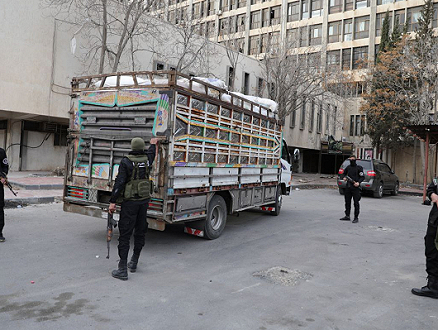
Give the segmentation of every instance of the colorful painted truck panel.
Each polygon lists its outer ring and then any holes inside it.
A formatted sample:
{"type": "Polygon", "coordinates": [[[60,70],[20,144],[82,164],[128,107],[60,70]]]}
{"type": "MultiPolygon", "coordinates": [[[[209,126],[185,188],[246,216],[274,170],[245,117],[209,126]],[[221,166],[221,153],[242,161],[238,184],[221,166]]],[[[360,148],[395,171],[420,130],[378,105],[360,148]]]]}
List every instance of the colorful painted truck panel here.
{"type": "Polygon", "coordinates": [[[72,83],[72,106],[66,167],[64,198],[64,210],[93,216],[102,217],[108,207],[109,199],[120,161],[130,150],[130,139],[140,136],[148,143],[153,136],[158,138],[156,159],[151,172],[151,178],[154,182],[155,190],[149,203],[148,220],[151,228],[163,230],[166,224],[186,223],[186,232],[212,239],[219,237],[224,229],[227,215],[250,208],[261,207],[273,214],[279,214],[281,207],[282,194],[287,194],[290,187],[290,168],[287,149],[282,140],[281,127],[273,111],[269,107],[223,89],[202,79],[192,78],[173,71],[135,72],[73,78],[72,83]]]}

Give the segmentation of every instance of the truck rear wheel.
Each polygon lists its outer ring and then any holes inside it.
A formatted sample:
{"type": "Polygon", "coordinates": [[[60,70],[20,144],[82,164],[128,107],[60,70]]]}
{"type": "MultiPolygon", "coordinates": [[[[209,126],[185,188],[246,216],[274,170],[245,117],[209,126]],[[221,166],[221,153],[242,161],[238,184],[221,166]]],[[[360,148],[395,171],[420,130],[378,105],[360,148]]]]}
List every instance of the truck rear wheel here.
{"type": "Polygon", "coordinates": [[[274,209],[273,211],[271,211],[271,214],[277,216],[280,214],[282,203],[282,192],[280,184],[277,188],[276,196],[276,200],[274,205],[273,203],[274,209]]]}
{"type": "Polygon", "coordinates": [[[211,240],[219,237],[222,233],[225,227],[227,218],[227,209],[225,201],[221,195],[215,195],[211,200],[208,207],[207,213],[207,217],[204,221],[204,237],[211,240]]]}

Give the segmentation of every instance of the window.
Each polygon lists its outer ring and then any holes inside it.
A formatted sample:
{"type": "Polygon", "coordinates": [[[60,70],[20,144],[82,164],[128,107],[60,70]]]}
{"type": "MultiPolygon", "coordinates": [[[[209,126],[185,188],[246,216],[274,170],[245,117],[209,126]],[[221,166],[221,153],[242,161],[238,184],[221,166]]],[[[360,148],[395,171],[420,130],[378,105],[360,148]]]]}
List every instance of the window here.
{"type": "Polygon", "coordinates": [[[322,122],[323,116],[322,112],[323,106],[321,102],[318,106],[317,117],[317,133],[321,133],[322,129],[322,122]]]}
{"type": "Polygon", "coordinates": [[[309,123],[309,132],[312,132],[313,130],[314,123],[315,109],[315,102],[313,99],[311,102],[310,118],[309,123]]]}
{"type": "Polygon", "coordinates": [[[434,28],[438,27],[438,5],[436,2],[433,7],[434,9],[433,19],[432,23],[432,27],[434,28]]]}
{"type": "Polygon", "coordinates": [[[299,42],[299,47],[308,46],[308,39],[307,27],[301,27],[299,31],[299,38],[300,36],[299,42]]]}
{"type": "Polygon", "coordinates": [[[228,67],[227,80],[228,86],[230,90],[232,90],[234,86],[234,77],[235,79],[234,68],[232,67],[228,67]]]}
{"type": "Polygon", "coordinates": [[[223,35],[228,34],[230,33],[229,26],[229,17],[222,19],[219,20],[219,35],[223,35]]]}
{"type": "Polygon", "coordinates": [[[361,67],[366,66],[366,64],[365,62],[368,56],[368,46],[363,46],[365,47],[357,47],[353,49],[353,69],[357,69],[361,67]]]}
{"type": "Polygon", "coordinates": [[[280,24],[281,16],[281,6],[278,6],[271,8],[270,17],[271,22],[269,23],[272,25],[276,25],[280,24]]]}
{"type": "Polygon", "coordinates": [[[207,9],[206,11],[209,16],[212,15],[214,15],[215,12],[214,5],[215,0],[207,0],[207,9]]]}
{"type": "MultiPolygon", "coordinates": [[[[381,36],[382,29],[383,25],[383,23],[386,13],[381,13],[376,15],[376,36],[381,36]]],[[[391,30],[392,14],[392,13],[389,13],[390,28],[391,30]]]]}
{"type": "Polygon", "coordinates": [[[260,11],[255,11],[257,12],[251,12],[251,16],[250,29],[256,29],[260,28],[260,21],[261,17],[260,15],[260,11]]]}
{"type": "Polygon", "coordinates": [[[294,128],[296,123],[296,109],[294,108],[291,113],[290,116],[290,128],[294,128]]]}
{"type": "Polygon", "coordinates": [[[321,0],[311,0],[311,17],[318,17],[323,15],[323,1],[321,0]]]}
{"type": "Polygon", "coordinates": [[[262,97],[263,95],[264,84],[264,80],[261,78],[257,78],[257,95],[258,97],[262,97]]]}
{"type": "Polygon", "coordinates": [[[215,22],[214,20],[212,21],[207,22],[207,37],[211,37],[210,38],[214,37],[216,32],[215,29],[215,22]]]}
{"type": "Polygon", "coordinates": [[[237,16],[237,31],[240,32],[245,31],[246,18],[246,14],[242,14],[237,16]]]}
{"type": "Polygon", "coordinates": [[[345,70],[350,70],[351,68],[351,49],[349,48],[345,48],[347,49],[342,49],[342,69],[345,70]]]}
{"type": "Polygon", "coordinates": [[[330,109],[331,107],[328,103],[326,110],[326,114],[325,118],[326,116],[325,127],[325,134],[329,135],[329,127],[330,113],[330,109]]]}
{"type": "Polygon", "coordinates": [[[344,20],[344,41],[351,41],[352,39],[352,34],[353,30],[352,19],[347,19],[349,20],[344,20]]]}
{"type": "Polygon", "coordinates": [[[365,133],[365,115],[361,115],[361,125],[360,134],[362,137],[365,133]]]}
{"type": "Polygon", "coordinates": [[[303,130],[305,126],[306,107],[306,103],[304,99],[303,102],[301,106],[300,121],[300,129],[303,130]]]}
{"type": "Polygon", "coordinates": [[[310,32],[309,37],[310,45],[321,45],[322,39],[322,24],[317,24],[319,25],[314,25],[310,27],[310,32]]]}
{"type": "Polygon", "coordinates": [[[68,126],[66,125],[57,125],[56,131],[54,135],[54,146],[67,146],[67,140],[68,130],[67,132],[68,126]]]}
{"type": "Polygon", "coordinates": [[[349,134],[350,136],[354,136],[354,129],[355,117],[354,115],[350,115],[350,127],[349,134]]]}
{"type": "Polygon", "coordinates": [[[421,16],[421,11],[422,7],[417,7],[413,8],[408,8],[407,20],[408,24],[408,31],[411,32],[415,31],[418,27],[418,20],[421,16]]]}
{"type": "MultiPolygon", "coordinates": [[[[404,26],[405,22],[405,10],[403,9],[401,10],[399,10],[395,11],[394,22],[398,22],[397,21],[398,19],[399,26],[399,30],[402,31],[403,31],[404,26]]],[[[395,24],[397,23],[393,23],[395,24]]]]}
{"type": "Polygon", "coordinates": [[[286,34],[287,42],[288,47],[292,48],[299,47],[299,43],[300,39],[299,36],[299,32],[298,28],[294,28],[296,29],[291,29],[287,30],[286,34]]]}
{"type": "Polygon", "coordinates": [[[369,7],[369,0],[356,0],[356,9],[364,8],[369,7]]]}
{"type": "Polygon", "coordinates": [[[165,64],[161,62],[156,61],[154,67],[156,68],[153,70],[165,70],[165,64]]]}
{"type": "Polygon", "coordinates": [[[308,3],[307,1],[309,0],[301,0],[301,19],[305,19],[309,18],[309,12],[308,3]]]}
{"type": "Polygon", "coordinates": [[[369,36],[369,26],[370,20],[369,16],[364,16],[362,17],[358,17],[355,19],[355,23],[354,40],[359,39],[368,38],[369,36]]]}
{"type": "Polygon", "coordinates": [[[253,36],[249,38],[249,45],[250,49],[249,50],[249,54],[252,55],[259,54],[260,50],[259,48],[260,46],[260,36],[253,36]]]}
{"type": "Polygon", "coordinates": [[[289,3],[288,6],[288,16],[287,21],[289,22],[298,21],[299,19],[299,15],[300,5],[299,1],[295,1],[297,2],[289,3]]]}
{"type": "Polygon", "coordinates": [[[238,0],[238,8],[246,7],[246,0],[238,0]]]}
{"type": "Polygon", "coordinates": [[[268,8],[262,10],[262,27],[266,27],[270,25],[270,9],[268,8]]]}
{"type": "Polygon", "coordinates": [[[387,4],[392,3],[395,1],[393,0],[377,0],[377,5],[387,4]]]}
{"type": "Polygon", "coordinates": [[[333,127],[332,134],[334,137],[336,133],[336,129],[337,115],[337,106],[334,106],[333,111],[333,127]]]}
{"type": "Polygon", "coordinates": [[[345,6],[345,11],[353,10],[354,8],[354,0],[344,0],[345,6]]]}
{"type": "Polygon", "coordinates": [[[335,70],[339,68],[340,66],[340,50],[336,50],[332,51],[328,51],[327,54],[327,66],[329,69],[333,69],[335,70]]]}
{"type": "Polygon", "coordinates": [[[343,0],[330,0],[329,3],[329,14],[337,13],[342,12],[343,2],[343,0]]]}
{"type": "Polygon", "coordinates": [[[337,21],[333,22],[330,22],[328,26],[328,39],[329,43],[335,42],[339,42],[340,41],[341,31],[341,21],[337,21]]]}
{"type": "Polygon", "coordinates": [[[223,12],[228,11],[229,9],[229,0],[221,0],[221,4],[220,7],[223,12]]]}
{"type": "Polygon", "coordinates": [[[360,115],[356,115],[355,118],[356,122],[355,123],[355,136],[360,136],[361,119],[361,116],[360,115]]]}
{"type": "Polygon", "coordinates": [[[243,86],[242,93],[248,95],[249,93],[250,78],[250,74],[245,72],[243,74],[243,86]]]}

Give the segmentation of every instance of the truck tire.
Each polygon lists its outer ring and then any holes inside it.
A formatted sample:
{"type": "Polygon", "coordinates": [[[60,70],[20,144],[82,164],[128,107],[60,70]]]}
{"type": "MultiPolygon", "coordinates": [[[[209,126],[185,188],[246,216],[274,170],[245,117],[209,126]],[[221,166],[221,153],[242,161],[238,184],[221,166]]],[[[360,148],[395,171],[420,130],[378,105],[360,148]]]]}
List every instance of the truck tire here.
{"type": "Polygon", "coordinates": [[[393,190],[391,191],[391,195],[396,196],[398,195],[399,189],[399,182],[397,181],[395,185],[393,190]]]}
{"type": "Polygon", "coordinates": [[[225,227],[227,218],[227,209],[225,201],[221,195],[215,195],[210,201],[208,206],[207,213],[207,217],[204,221],[204,238],[212,240],[218,238],[222,233],[225,227]]]}
{"type": "Polygon", "coordinates": [[[277,188],[276,197],[276,201],[274,205],[273,203],[274,209],[274,210],[270,212],[272,215],[277,216],[280,214],[282,203],[282,192],[280,184],[277,188]]]}

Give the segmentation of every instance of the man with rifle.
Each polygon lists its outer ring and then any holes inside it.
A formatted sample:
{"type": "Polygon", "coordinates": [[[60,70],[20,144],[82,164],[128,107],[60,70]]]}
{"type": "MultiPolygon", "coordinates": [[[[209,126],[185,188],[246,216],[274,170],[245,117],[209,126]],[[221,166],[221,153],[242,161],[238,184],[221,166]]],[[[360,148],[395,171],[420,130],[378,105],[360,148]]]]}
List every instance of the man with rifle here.
{"type": "Polygon", "coordinates": [[[358,219],[360,208],[359,202],[361,197],[360,184],[364,179],[364,172],[362,166],[356,164],[356,157],[353,155],[348,158],[351,163],[345,169],[343,173],[343,180],[347,182],[344,196],[345,200],[345,216],[339,220],[350,221],[351,203],[351,198],[353,198],[354,204],[354,216],[353,223],[356,223],[360,220],[358,219]]]}
{"type": "Polygon", "coordinates": [[[5,150],[1,148],[0,149],[0,182],[1,180],[0,189],[0,242],[5,242],[5,238],[3,235],[3,230],[5,222],[4,221],[4,204],[5,206],[4,197],[4,185],[8,184],[8,182],[6,176],[8,173],[9,168],[8,161],[5,150]]]}
{"type": "Polygon", "coordinates": [[[119,231],[119,238],[118,251],[120,259],[117,270],[112,271],[112,276],[117,279],[126,280],[128,279],[127,269],[134,273],[137,269],[137,265],[141,250],[145,243],[145,234],[148,226],[146,216],[151,192],[151,184],[149,176],[150,170],[155,157],[156,148],[155,144],[157,140],[156,138],[151,138],[149,150],[145,151],[145,141],[141,138],[137,137],[132,139],[131,144],[131,152],[121,160],[117,176],[113,188],[108,213],[113,214],[116,209],[116,202],[121,201],[121,208],[120,219],[118,223],[119,231]],[[130,263],[127,262],[130,243],[130,237],[134,233],[134,250],[130,263]]]}

